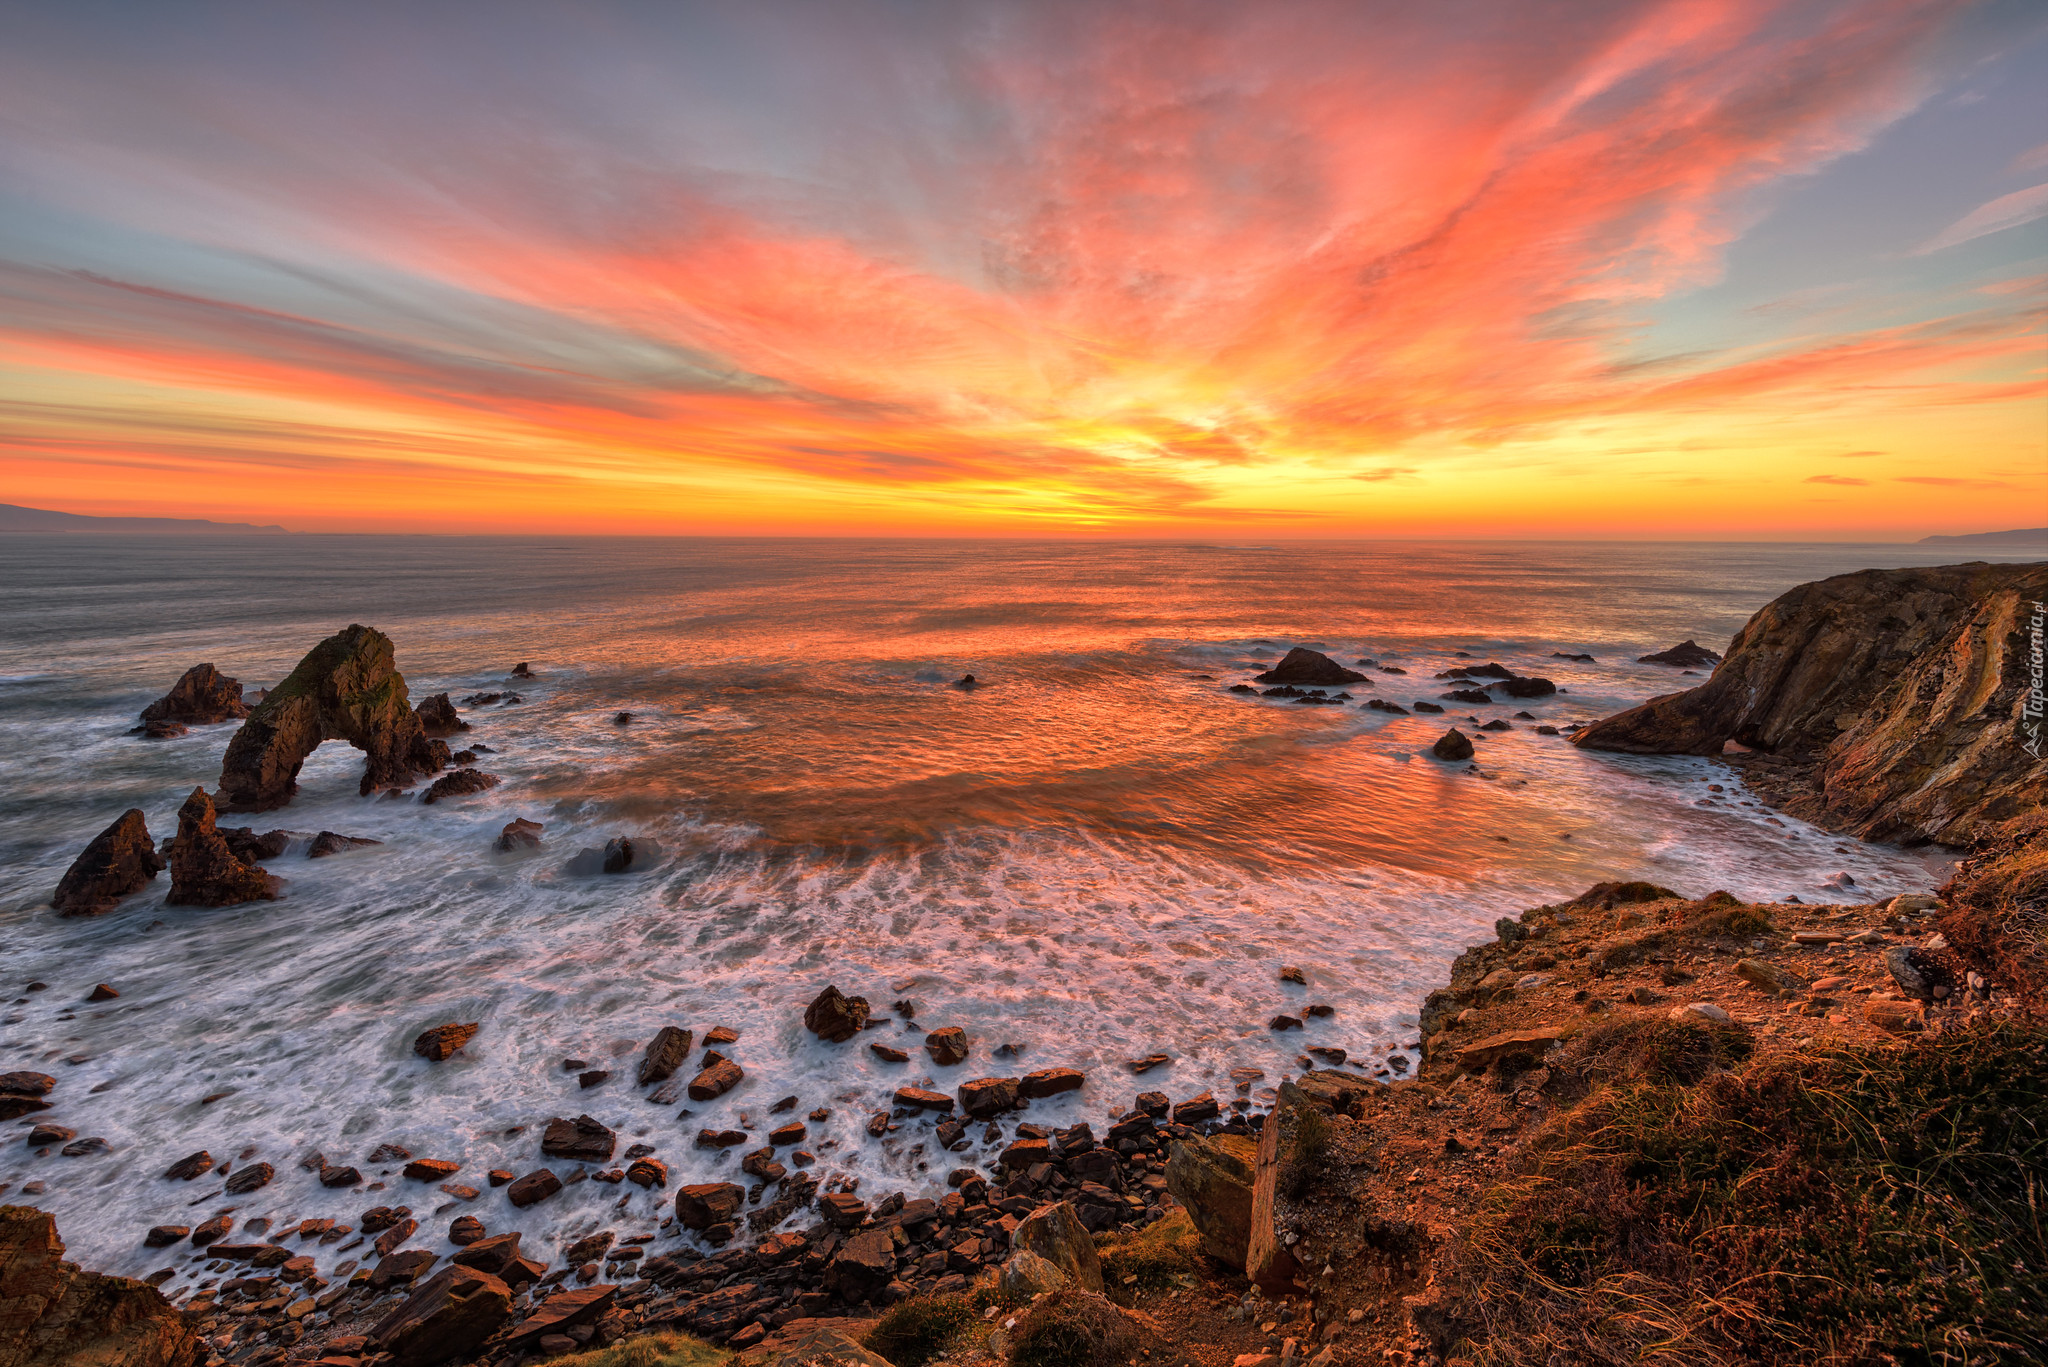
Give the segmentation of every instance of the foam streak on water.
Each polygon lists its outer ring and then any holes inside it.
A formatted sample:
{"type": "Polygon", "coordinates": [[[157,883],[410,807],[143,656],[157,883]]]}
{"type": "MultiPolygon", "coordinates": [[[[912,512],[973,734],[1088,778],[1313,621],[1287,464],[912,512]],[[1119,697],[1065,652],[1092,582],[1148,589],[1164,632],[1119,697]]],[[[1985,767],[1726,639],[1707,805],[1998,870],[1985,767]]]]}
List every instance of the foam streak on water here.
{"type": "MultiPolygon", "coordinates": [[[[12,538],[0,550],[12,596],[0,611],[0,989],[52,985],[3,1010],[0,1065],[57,1074],[55,1121],[113,1144],[98,1158],[35,1157],[7,1125],[0,1183],[40,1182],[75,1257],[135,1272],[172,1261],[139,1245],[148,1224],[195,1224],[224,1205],[216,1183],[167,1184],[156,1175],[193,1148],[272,1161],[281,1175],[237,1214],[353,1219],[370,1204],[407,1204],[424,1217],[447,1198],[392,1175],[381,1193],[325,1191],[295,1161],[312,1151],[360,1165],[379,1142],[465,1163],[459,1182],[537,1167],[540,1123],[587,1110],[669,1162],[674,1183],[733,1176],[739,1155],[691,1148],[696,1129],[762,1121],[781,1096],[833,1112],[810,1136],[818,1173],[859,1175],[866,1193],[923,1188],[996,1146],[945,1156],[921,1122],[875,1142],[862,1125],[894,1088],[1068,1064],[1090,1071],[1088,1090],[1032,1106],[1031,1120],[1100,1119],[1150,1085],[1185,1099],[1249,1064],[1277,1082],[1305,1043],[1339,1044],[1370,1061],[1413,1041],[1419,1002],[1495,918],[1611,878],[1650,878],[1687,892],[1814,898],[1838,869],[1875,897],[1939,880],[1940,855],[1844,841],[1758,807],[1710,760],[1587,755],[1522,723],[1482,741],[1478,774],[1427,757],[1446,718],[1298,706],[1223,693],[1296,643],[1407,668],[1349,691],[1407,704],[1445,691],[1431,676],[1466,651],[1555,679],[1569,692],[1526,709],[1561,725],[1694,682],[1633,658],[1691,635],[1718,649],[1748,613],[1793,583],[1867,565],[1935,562],[1911,547],[1287,546],[1279,547],[304,538],[227,541],[12,538]],[[56,919],[46,899],[71,857],[128,805],[163,837],[192,786],[215,784],[230,725],[159,743],[127,737],[136,710],[202,659],[255,686],[278,680],[313,642],[354,620],[391,634],[414,695],[516,688],[524,703],[466,711],[501,788],[434,807],[357,797],[358,755],[337,745],[315,753],[293,804],[255,824],[374,837],[381,847],[313,862],[299,845],[269,866],[290,881],[281,902],[215,910],[164,907],[165,879],[97,921],[56,919]],[[640,1044],[665,1024],[735,1027],[746,1084],[710,1105],[654,1107],[628,1085],[640,1044]],[[802,1005],[828,981],[877,1004],[912,999],[920,1029],[961,1024],[975,1042],[967,1065],[934,1069],[901,1022],[839,1047],[803,1032],[802,1005]],[[659,843],[656,867],[620,878],[572,877],[567,857],[622,832],[659,843]],[[410,1054],[419,1030],[448,1019],[483,1022],[463,1057],[435,1067],[410,1054]],[[491,839],[516,814],[547,824],[540,853],[498,855],[491,839]],[[1316,1000],[1337,1008],[1303,1034],[1273,1035],[1267,1017],[1316,1000]],[[573,1056],[618,1073],[588,1093],[560,1063],[573,1056]],[[886,1065],[862,1046],[878,1038],[911,1050],[911,1065],[886,1065]],[[1135,1080],[1121,1061],[1157,1050],[1174,1064],[1135,1080]],[[118,1001],[81,1004],[94,982],[118,986],[118,1001]],[[524,658],[539,677],[507,685],[506,667],[524,658]],[[1281,964],[1307,969],[1306,989],[1279,983],[1281,964]]],[[[540,1246],[602,1226],[653,1228],[663,1195],[585,1182],[521,1214],[492,1192],[467,1210],[540,1246]]]]}

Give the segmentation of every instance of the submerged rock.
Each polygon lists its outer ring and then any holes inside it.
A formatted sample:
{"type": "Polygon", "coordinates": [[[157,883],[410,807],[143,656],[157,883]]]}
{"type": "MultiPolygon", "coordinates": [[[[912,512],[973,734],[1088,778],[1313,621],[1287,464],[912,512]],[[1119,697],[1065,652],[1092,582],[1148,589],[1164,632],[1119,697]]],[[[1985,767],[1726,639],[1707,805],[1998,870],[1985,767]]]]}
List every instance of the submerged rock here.
{"type": "Polygon", "coordinates": [[[1363,681],[1364,675],[1341,665],[1325,654],[1297,646],[1290,650],[1280,663],[1272,669],[1255,676],[1256,682],[1283,685],[1337,685],[1363,681]]]}
{"type": "Polygon", "coordinates": [[[92,840],[65,873],[52,897],[52,906],[63,916],[97,915],[112,909],[120,899],[144,887],[165,867],[139,809],[130,809],[92,840]]]}
{"type": "Polygon", "coordinates": [[[474,1038],[480,1029],[480,1022],[460,1023],[451,1022],[431,1028],[417,1037],[412,1048],[415,1055],[437,1062],[445,1061],[474,1038]]]}
{"type": "Polygon", "coordinates": [[[357,623],[319,644],[269,693],[230,741],[221,772],[221,795],[228,810],[265,811],[286,805],[296,791],[296,779],[307,756],[324,741],[340,739],[365,752],[366,764],[359,791],[364,794],[411,781],[415,776],[436,773],[447,764],[448,746],[430,738],[410,705],[403,677],[395,668],[392,643],[381,633],[357,623]]]}
{"type": "Polygon", "coordinates": [[[323,858],[351,850],[381,845],[381,841],[370,838],[348,836],[329,831],[322,831],[315,837],[308,851],[308,858],[323,858]]]}
{"type": "Polygon", "coordinates": [[[1437,740],[1430,751],[1436,758],[1449,761],[1460,761],[1472,758],[1474,750],[1471,740],[1454,726],[1437,740]]]}
{"type": "Polygon", "coordinates": [[[1519,699],[1531,699],[1553,696],[1559,691],[1552,680],[1531,676],[1517,676],[1489,686],[1498,690],[1507,697],[1519,699]]]}
{"type": "Polygon", "coordinates": [[[1721,656],[1698,645],[1696,641],[1689,639],[1665,651],[1638,657],[1638,662],[1663,664],[1684,668],[1696,668],[1718,664],[1722,660],[1721,656]]]}
{"type": "Polygon", "coordinates": [[[445,737],[469,730],[471,726],[460,717],[446,692],[425,698],[414,710],[426,735],[430,737],[445,737]]]}
{"type": "Polygon", "coordinates": [[[164,696],[144,708],[138,716],[143,723],[209,724],[249,716],[249,709],[242,699],[242,684],[223,675],[209,662],[191,667],[164,696]]]}
{"type": "Polygon", "coordinates": [[[851,1038],[864,1028],[870,1013],[869,1002],[863,997],[847,997],[834,985],[828,985],[807,1008],[804,1015],[804,1026],[829,1043],[839,1043],[851,1038]]]}
{"type": "Polygon", "coordinates": [[[498,786],[501,780],[496,776],[473,769],[462,768],[441,776],[429,788],[422,798],[422,803],[429,804],[455,796],[471,795],[498,786]]]}
{"type": "Polygon", "coordinates": [[[179,811],[179,832],[172,842],[169,861],[172,883],[166,901],[173,905],[224,906],[259,900],[275,900],[279,894],[280,879],[238,858],[217,829],[214,802],[203,788],[195,788],[179,811]]]}
{"type": "Polygon", "coordinates": [[[503,827],[494,845],[501,852],[515,852],[520,850],[538,848],[541,842],[541,834],[544,824],[522,818],[515,818],[503,827]]]}

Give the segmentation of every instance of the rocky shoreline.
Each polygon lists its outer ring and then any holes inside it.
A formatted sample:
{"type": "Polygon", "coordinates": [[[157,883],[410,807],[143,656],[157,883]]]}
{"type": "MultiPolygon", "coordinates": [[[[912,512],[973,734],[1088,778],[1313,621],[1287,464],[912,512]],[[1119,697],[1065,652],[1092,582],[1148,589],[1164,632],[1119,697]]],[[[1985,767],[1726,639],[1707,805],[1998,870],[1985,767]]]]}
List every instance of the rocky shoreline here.
{"type": "MultiPolygon", "coordinates": [[[[1872,573],[1793,591],[1752,620],[1707,684],[1596,723],[1575,737],[1583,747],[1722,754],[1763,790],[1860,829],[1948,835],[1982,850],[1941,893],[1810,905],[1615,883],[1499,921],[1494,942],[1466,951],[1422,1008],[1417,1077],[1315,1045],[1273,1089],[1255,1069],[1179,1102],[1137,1080],[1165,1056],[1132,1060],[1115,1085],[1067,1067],[967,1079],[948,1092],[908,1082],[860,1128],[946,1188],[942,1195],[878,1194],[832,1166],[824,1127],[843,1100],[791,1096],[695,1136],[692,1150],[742,1149],[740,1180],[675,1184],[659,1144],[629,1143],[589,1114],[533,1124],[534,1166],[469,1173],[460,1161],[381,1144],[360,1155],[303,1155],[322,1187],[365,1194],[356,1219],[296,1218],[259,1195],[278,1175],[257,1153],[192,1153],[161,1176],[195,1218],[138,1232],[167,1263],[143,1281],[80,1272],[64,1261],[54,1221],[28,1206],[0,1210],[0,1367],[91,1361],[94,1367],[429,1367],[446,1362],[507,1367],[684,1335],[758,1363],[1185,1363],[1219,1367],[1627,1359],[1665,1332],[1700,1361],[1787,1361],[1767,1294],[1727,1290],[1697,1325],[1685,1321],[1712,1277],[1607,1238],[1627,1200],[1599,1185],[1630,1164],[1561,1169],[1610,1134],[1622,1104],[1729,1110],[1744,1086],[1803,1088],[1848,1059],[1868,1069],[1947,1050],[2017,1058],[2040,1046],[2048,896],[2040,775],[1999,747],[2015,670],[2007,598],[2041,591],[2048,567],[1960,567],[1935,590],[1872,573]],[[1849,631],[1842,603],[1885,612],[1889,593],[1923,604],[1912,651],[1869,651],[1856,668],[1899,675],[1851,713],[1836,673],[1784,671],[1849,631]],[[494,1202],[518,1211],[589,1181],[621,1188],[611,1216],[551,1251],[491,1228],[494,1202]],[[1120,1084],[1132,1093],[1103,1127],[1033,1123],[1031,1102],[1120,1084]],[[1614,1266],[1665,1319],[1584,1304],[1614,1266]],[[1561,1215],[1572,1180],[1610,1203],[1561,1215]]],[[[255,812],[286,805],[305,754],[330,737],[367,752],[363,789],[446,799],[495,783],[440,739],[467,727],[444,694],[412,708],[381,634],[356,626],[323,644],[249,711],[236,682],[200,665],[158,706],[156,722],[247,711],[223,766],[221,802],[255,812]]],[[[170,868],[173,901],[217,906],[278,895],[275,860],[297,837],[217,826],[217,799],[197,788],[162,848],[131,811],[91,842],[52,899],[62,915],[96,915],[170,868]]],[[[1916,1315],[1982,1362],[2048,1324],[2044,1249],[2011,1273],[1944,1273],[1994,1312],[1958,1329],[1942,1289],[1913,1270],[1903,1308],[1854,1307],[1826,1360],[1857,1361],[1911,1339],[1916,1315]]],[[[716,1099],[744,1079],[734,1027],[672,1023],[645,1043],[633,1085],[663,1104],[716,1099]]],[[[19,1070],[0,1075],[0,1119],[20,1121],[39,1152],[101,1142],[63,1126],[55,1077],[19,1070]]],[[[854,1047],[891,1018],[827,984],[802,1015],[819,1041],[854,1047]]],[[[2007,1156],[2046,1181],[2048,1101],[2000,1092],[2007,1156]]],[[[1446,672],[1459,702],[1538,695],[1540,684],[1489,662],[1446,672]]],[[[1260,682],[1327,689],[1365,676],[1299,649],[1260,682]]],[[[645,867],[660,851],[627,835],[571,863],[588,875],[645,867]]],[[[436,1065],[459,1054],[481,1027],[458,1019],[419,1034],[413,1052],[436,1065]]],[[[944,1026],[921,1035],[933,1065],[955,1068],[971,1055],[963,1032],[944,1026]]],[[[541,823],[515,819],[497,838],[506,852],[539,845],[541,823]]],[[[605,1084],[611,1067],[565,1058],[584,1089],[605,1084]]],[[[322,831],[307,852],[321,858],[364,842],[322,831]]],[[[1806,1176],[1806,1200],[1822,1210],[1849,1200],[1806,1176]]],[[[1437,757],[1469,760],[1471,740],[1452,727],[1437,757]]],[[[1659,662],[1711,663],[1692,642],[1659,662]]],[[[875,1057],[906,1063],[909,1051],[873,1041],[875,1057]]]]}

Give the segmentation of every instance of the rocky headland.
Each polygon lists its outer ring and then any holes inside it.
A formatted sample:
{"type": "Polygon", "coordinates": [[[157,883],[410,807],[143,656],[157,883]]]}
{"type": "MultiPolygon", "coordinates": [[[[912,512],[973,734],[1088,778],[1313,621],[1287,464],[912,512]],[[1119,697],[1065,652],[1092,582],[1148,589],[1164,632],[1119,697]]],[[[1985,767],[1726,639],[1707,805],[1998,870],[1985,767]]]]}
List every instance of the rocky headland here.
{"type": "MultiPolygon", "coordinates": [[[[165,1266],[139,1283],[70,1268],[46,1214],[14,1206],[0,1213],[0,1365],[419,1367],[559,1361],[577,1367],[872,1365],[1309,1367],[1372,1364],[2028,1362],[2048,1354],[2048,1010],[2048,784],[2019,741],[2028,606],[2045,595],[2048,567],[1964,566],[1846,576],[1787,593],[1745,626],[1707,683],[1586,727],[1587,749],[1718,755],[1760,791],[1814,821],[1874,837],[1940,839],[1969,852],[1945,887],[1876,903],[1748,902],[1723,892],[1614,882],[1501,919],[1421,1007],[1416,1076],[1316,1044],[1279,1080],[1241,1069],[1228,1088],[1178,1098],[1143,1076],[1171,1058],[1137,1058],[1117,1077],[1058,1067],[993,1076],[958,1027],[926,1031],[919,1065],[959,1070],[945,1087],[911,1078],[860,1124],[869,1142],[928,1160],[930,1191],[862,1192],[819,1141],[835,1100],[791,1095],[724,1128],[630,1145],[588,1113],[534,1119],[530,1163],[486,1172],[386,1143],[300,1159],[324,1187],[365,1193],[355,1220],[304,1219],[259,1196],[278,1175],[260,1156],[193,1153],[162,1175],[162,1222],[137,1226],[165,1266]],[[549,1248],[492,1223],[586,1181],[663,1194],[658,1215],[628,1213],[549,1248]],[[1038,1124],[1032,1103],[1077,1090],[1104,1096],[1107,1124],[1038,1124]],[[682,1181],[695,1156],[740,1148],[735,1181],[682,1181]]],[[[231,747],[221,787],[252,811],[281,805],[314,744],[345,738],[369,754],[363,789],[407,785],[446,768],[446,697],[411,710],[383,636],[355,626],[316,649],[253,713],[231,747]]],[[[744,1079],[743,1034],[800,1023],[818,1043],[908,1065],[912,1055],[871,1034],[892,1017],[830,984],[779,1022],[672,1023],[645,1042],[632,1085],[662,1105],[713,1099],[744,1079]]],[[[189,798],[170,852],[173,886],[263,897],[262,835],[219,829],[204,789],[189,798]]],[[[68,911],[93,912],[158,872],[139,812],[104,831],[66,877],[68,911]]],[[[50,1074],[0,1074],[0,1111],[46,1148],[80,1145],[50,1074]]],[[[451,1020],[417,1035],[418,1068],[447,1065],[488,1026],[451,1020]]],[[[1292,653],[1279,687],[1362,678],[1311,651],[1292,653]]],[[[591,855],[592,873],[629,871],[648,851],[626,837],[591,855]]],[[[496,841],[508,853],[538,848],[541,824],[514,820],[496,841]]],[[[1445,675],[1495,689],[1518,677],[1489,663],[1445,675]]],[[[612,1078],[611,1068],[571,1059],[586,1090],[612,1078]]]]}

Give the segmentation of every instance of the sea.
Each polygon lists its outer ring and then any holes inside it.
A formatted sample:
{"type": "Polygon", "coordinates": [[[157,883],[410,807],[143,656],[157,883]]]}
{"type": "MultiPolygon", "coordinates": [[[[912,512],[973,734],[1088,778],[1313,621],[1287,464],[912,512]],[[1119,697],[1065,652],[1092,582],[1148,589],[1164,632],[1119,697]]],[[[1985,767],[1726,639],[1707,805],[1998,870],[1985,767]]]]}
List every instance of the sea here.
{"type": "Polygon", "coordinates": [[[811,1175],[868,1195],[941,1193],[951,1168],[990,1165],[1019,1122],[1102,1125],[1147,1090],[1239,1100],[1232,1070],[1256,1070],[1254,1106],[1316,1046],[1343,1048],[1360,1077],[1394,1078],[1415,1060],[1420,1003],[1496,919],[1608,880],[1647,879],[1691,895],[1869,901],[1943,882],[1949,851],[1859,843],[1767,810],[1715,759],[1592,754],[1535,728],[1582,723],[1702,679],[1636,658],[1691,637],[1717,652],[1762,605],[1795,584],[1862,568],[1948,563],[1997,553],[1898,545],[14,535],[0,541],[0,1067],[53,1073],[53,1110],[0,1126],[0,1199],[51,1209],[73,1259],[123,1274],[174,1267],[173,1294],[206,1275],[189,1250],[144,1248],[145,1229],[211,1217],[355,1220],[369,1206],[407,1205],[442,1253],[447,1220],[470,1213],[543,1258],[592,1230],[657,1233],[679,1184],[737,1179],[742,1150],[697,1148],[697,1131],[806,1121],[811,1175]],[[215,787],[233,722],[154,742],[129,734],[140,709],[201,661],[259,690],[351,622],[388,633],[412,696],[517,694],[461,708],[496,789],[434,804],[357,795],[362,757],[339,741],[315,751],[287,808],[223,821],[293,831],[280,900],[215,909],[166,906],[167,874],[98,919],[60,919],[48,899],[71,859],[127,807],[161,840],[195,786],[215,787]],[[484,1181],[487,1170],[534,1171],[547,1119],[591,1115],[669,1165],[668,1190],[584,1180],[521,1212],[484,1181]],[[944,1153],[927,1117],[869,1136],[895,1090],[1054,1067],[1084,1069],[1085,1088],[1040,1102],[944,1153]],[[654,1102],[633,1080],[640,1048],[662,1026],[733,1029],[745,1081],[715,1102],[654,1102]],[[1371,666],[1341,707],[1229,692],[1298,645],[1371,666]],[[1560,685],[1549,699],[1399,716],[1363,704],[1441,699],[1443,669],[1492,661],[1560,685]],[[804,1007],[828,985],[867,999],[884,1025],[839,1045],[805,1031],[804,1007]],[[236,1165],[271,1162],[277,1178],[247,1197],[161,1174],[200,1148],[236,1165]],[[461,1163],[469,1200],[368,1161],[384,1145],[461,1163]],[[644,857],[623,875],[573,873],[575,855],[624,835],[644,857]],[[445,1064],[414,1056],[421,1030],[478,1021],[475,1041],[445,1064]],[[106,1142],[80,1157],[24,1143],[37,1120],[106,1142]],[[920,1049],[927,1031],[963,1027],[970,1057],[942,1068],[920,1049]],[[1430,756],[1448,723],[1482,737],[1470,766],[1430,756]],[[499,853],[494,838],[515,816],[544,824],[537,851],[499,853]],[[382,843],[315,861],[305,847],[322,830],[382,843]],[[318,1160],[360,1168],[363,1186],[322,1188],[318,1160]],[[1335,1009],[1294,1032],[1267,1026],[1314,1003],[1335,1009]]]}

